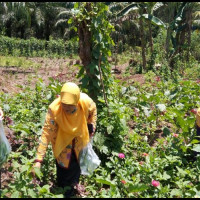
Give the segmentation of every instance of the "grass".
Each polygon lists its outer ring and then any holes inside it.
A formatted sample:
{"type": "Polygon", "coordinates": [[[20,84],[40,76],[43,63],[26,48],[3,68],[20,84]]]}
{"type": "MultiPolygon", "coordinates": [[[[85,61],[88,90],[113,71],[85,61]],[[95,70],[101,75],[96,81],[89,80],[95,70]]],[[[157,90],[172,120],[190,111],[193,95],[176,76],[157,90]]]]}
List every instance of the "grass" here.
{"type": "Polygon", "coordinates": [[[2,67],[6,67],[11,66],[18,67],[26,69],[27,68],[38,68],[42,65],[40,64],[38,64],[37,62],[37,64],[31,61],[26,59],[25,57],[21,57],[7,56],[0,56],[0,66],[2,67]]]}

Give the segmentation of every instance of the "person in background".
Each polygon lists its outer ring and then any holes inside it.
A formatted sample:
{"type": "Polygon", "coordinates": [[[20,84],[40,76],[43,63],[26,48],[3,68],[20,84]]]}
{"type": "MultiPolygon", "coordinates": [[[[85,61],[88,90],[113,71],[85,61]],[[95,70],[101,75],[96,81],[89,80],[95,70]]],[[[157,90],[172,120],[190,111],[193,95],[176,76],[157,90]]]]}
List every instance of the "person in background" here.
{"type": "MultiPolygon", "coordinates": [[[[199,142],[198,144],[200,144],[200,109],[199,107],[197,110],[195,108],[196,120],[196,133],[195,140],[196,138],[199,142]]],[[[197,158],[197,154],[198,156],[200,153],[192,150],[192,158],[194,162],[197,158]]]]}
{"type": "Polygon", "coordinates": [[[71,186],[70,189],[65,192],[65,197],[70,197],[74,195],[75,191],[74,186],[78,186],[80,175],[79,154],[82,149],[88,144],[90,137],[94,135],[95,130],[96,126],[97,115],[97,111],[95,102],[86,94],[81,92],[79,88],[76,84],[71,82],[66,82],[63,86],[61,90],[61,95],[51,103],[48,110],[39,145],[36,156],[35,163],[34,167],[39,167],[40,169],[49,142],[51,142],[54,155],[56,159],[56,164],[57,182],[59,187],[71,186]]]}
{"type": "Polygon", "coordinates": [[[200,108],[197,109],[196,118],[196,122],[197,132],[197,136],[199,136],[197,139],[200,141],[200,108]]]}
{"type": "Polygon", "coordinates": [[[3,118],[3,112],[0,106],[0,118],[3,118]]]}

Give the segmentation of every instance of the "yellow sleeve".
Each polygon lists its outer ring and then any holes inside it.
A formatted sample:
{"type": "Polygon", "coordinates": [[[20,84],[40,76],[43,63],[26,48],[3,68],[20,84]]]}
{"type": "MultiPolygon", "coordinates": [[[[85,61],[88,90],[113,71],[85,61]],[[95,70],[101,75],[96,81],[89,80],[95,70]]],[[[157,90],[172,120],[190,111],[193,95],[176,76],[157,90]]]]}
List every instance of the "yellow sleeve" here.
{"type": "Polygon", "coordinates": [[[197,109],[196,118],[196,122],[198,127],[200,127],[200,108],[197,109]]]}
{"type": "Polygon", "coordinates": [[[34,161],[42,162],[46,152],[46,150],[50,141],[51,141],[52,135],[55,134],[55,133],[57,129],[57,125],[55,121],[54,120],[51,110],[49,109],[46,116],[45,123],[43,127],[43,131],[39,141],[39,146],[37,150],[36,156],[36,160],[34,161]]]}
{"type": "Polygon", "coordinates": [[[80,98],[80,100],[86,114],[87,124],[92,124],[93,126],[94,132],[96,128],[97,115],[97,111],[96,104],[86,93],[81,93],[80,98]]]}
{"type": "Polygon", "coordinates": [[[93,100],[90,104],[89,109],[88,108],[89,112],[87,122],[89,124],[93,124],[94,131],[96,128],[97,114],[97,110],[96,105],[94,101],[93,100]]]}

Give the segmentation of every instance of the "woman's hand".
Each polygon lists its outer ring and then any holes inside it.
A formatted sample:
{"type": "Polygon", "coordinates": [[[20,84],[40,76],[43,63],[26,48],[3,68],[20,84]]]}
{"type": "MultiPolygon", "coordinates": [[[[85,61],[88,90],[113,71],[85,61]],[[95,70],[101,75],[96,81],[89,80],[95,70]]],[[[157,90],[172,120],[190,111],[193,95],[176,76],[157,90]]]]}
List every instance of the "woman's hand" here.
{"type": "Polygon", "coordinates": [[[31,171],[33,176],[35,177],[35,172],[34,168],[39,168],[40,170],[41,166],[41,163],[40,162],[36,162],[33,166],[32,170],[31,171]]]}

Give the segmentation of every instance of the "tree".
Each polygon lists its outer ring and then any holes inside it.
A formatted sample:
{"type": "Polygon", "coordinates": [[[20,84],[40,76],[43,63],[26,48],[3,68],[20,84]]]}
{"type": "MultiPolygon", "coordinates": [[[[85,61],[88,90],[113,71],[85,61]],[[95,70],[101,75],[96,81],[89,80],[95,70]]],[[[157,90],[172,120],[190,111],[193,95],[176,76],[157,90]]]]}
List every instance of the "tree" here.
{"type": "Polygon", "coordinates": [[[30,11],[28,7],[27,6],[28,3],[24,2],[1,2],[0,7],[1,7],[1,11],[0,16],[2,26],[5,28],[6,35],[10,36],[8,37],[12,37],[12,36],[24,38],[25,36],[25,29],[30,27],[31,23],[30,11]]]}
{"type": "Polygon", "coordinates": [[[108,62],[108,57],[111,56],[111,45],[114,44],[110,36],[110,34],[113,29],[107,18],[108,7],[103,3],[82,2],[84,3],[75,3],[73,11],[73,17],[67,22],[76,26],[72,28],[76,28],[78,32],[79,48],[79,55],[81,59],[83,66],[79,66],[80,68],[80,72],[78,77],[82,77],[81,81],[81,85],[82,89],[87,91],[92,98],[97,101],[99,96],[104,96],[105,102],[107,102],[106,93],[109,92],[109,84],[111,84],[110,76],[111,72],[110,66],[108,62]],[[83,73],[86,72],[86,74],[83,73]]]}
{"type": "Polygon", "coordinates": [[[70,39],[74,36],[75,32],[74,30],[70,30],[69,25],[67,22],[72,15],[72,11],[71,11],[74,7],[74,2],[66,2],[66,4],[57,16],[57,20],[55,26],[56,27],[60,27],[61,31],[62,38],[63,37],[68,37],[66,38],[70,39]]]}
{"type": "Polygon", "coordinates": [[[55,34],[59,35],[59,31],[63,32],[62,31],[62,26],[55,27],[56,22],[57,20],[57,16],[60,12],[64,10],[74,3],[54,2],[0,2],[0,28],[5,30],[6,35],[10,37],[19,37],[25,39],[25,38],[33,36],[38,38],[43,39],[49,40],[50,35],[55,34]]]}
{"type": "Polygon", "coordinates": [[[161,20],[154,16],[154,12],[158,9],[163,6],[163,3],[161,2],[145,2],[146,6],[145,8],[147,12],[147,14],[141,15],[148,21],[149,35],[149,41],[150,45],[151,53],[153,53],[153,43],[152,28],[152,24],[156,25],[160,27],[164,27],[164,23],[161,20]]]}
{"type": "Polygon", "coordinates": [[[62,10],[63,12],[63,8],[65,5],[64,3],[56,2],[35,2],[33,15],[35,20],[36,26],[36,30],[35,28],[37,38],[43,38],[43,37],[47,40],[49,40],[50,36],[50,34],[51,36],[54,30],[55,32],[56,17],[62,10]]]}
{"type": "MultiPolygon", "coordinates": [[[[150,23],[152,23],[158,26],[164,26],[164,24],[161,20],[156,17],[152,15],[153,11],[161,6],[160,4],[156,6],[156,2],[149,3],[145,2],[139,2],[137,3],[135,2],[130,4],[124,8],[119,12],[117,14],[118,17],[122,17],[127,15],[131,13],[132,12],[136,12],[138,13],[138,17],[137,18],[139,21],[141,43],[142,51],[143,69],[146,70],[146,46],[144,28],[144,24],[147,19],[150,25],[150,23]]],[[[153,52],[153,44],[151,27],[149,24],[150,36],[150,43],[151,49],[153,52]]]]}

